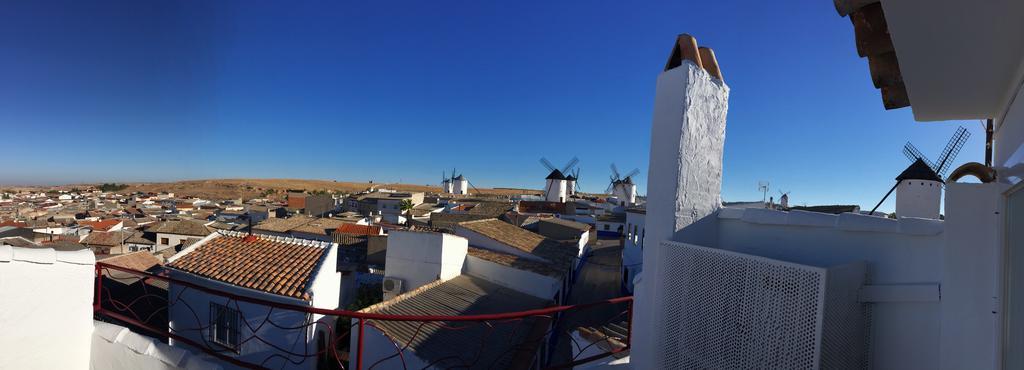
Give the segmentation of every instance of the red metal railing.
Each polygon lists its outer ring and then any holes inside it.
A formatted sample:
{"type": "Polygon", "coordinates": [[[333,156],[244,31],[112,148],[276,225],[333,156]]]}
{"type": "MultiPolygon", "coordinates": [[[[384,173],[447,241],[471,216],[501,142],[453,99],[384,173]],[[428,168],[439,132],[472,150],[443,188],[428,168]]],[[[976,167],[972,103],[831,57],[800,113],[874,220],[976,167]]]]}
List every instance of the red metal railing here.
{"type": "Polygon", "coordinates": [[[98,319],[113,321],[156,336],[179,342],[235,365],[248,368],[265,368],[273,364],[299,364],[311,359],[326,368],[345,369],[350,354],[355,353],[355,369],[364,369],[365,338],[367,327],[374,328],[392,343],[395,353],[368,365],[371,369],[397,358],[404,369],[407,365],[408,349],[416,342],[426,340],[424,332],[459,331],[481,334],[479,352],[468,353],[469,348],[451,348],[452,354],[439,357],[429,365],[438,367],[491,368],[500,360],[528,358],[531,363],[544,368],[568,368],[629,351],[631,329],[632,297],[622,297],[585,304],[556,306],[525,311],[483,315],[443,316],[435,315],[393,315],[311,307],[256,298],[215,289],[159,273],[144,272],[97,262],[94,312],[98,319]],[[210,332],[213,324],[200,319],[201,315],[184,297],[190,290],[225,299],[226,305],[242,316],[237,320],[248,329],[244,338],[238,326],[235,348],[213,342],[210,332]],[[316,344],[316,351],[310,351],[308,342],[303,344],[304,350],[282,347],[260,333],[272,329],[278,334],[290,331],[316,341],[320,334],[327,340],[316,344]],[[578,343],[571,334],[578,326],[601,327],[607,323],[626,328],[626,333],[611,333],[586,345],[578,343]],[[417,323],[410,337],[402,338],[382,329],[389,322],[417,323]],[[250,342],[257,344],[267,353],[258,362],[235,349],[250,342]],[[196,320],[193,326],[185,326],[176,321],[174,329],[169,326],[171,306],[196,320]],[[305,321],[298,324],[274,321],[273,315],[283,312],[304,313],[305,321]],[[265,308],[267,313],[246,317],[248,311],[241,308],[240,302],[265,308]],[[486,358],[487,346],[505,347],[494,359],[486,358]],[[579,357],[594,346],[606,349],[595,355],[579,357]],[[350,349],[352,330],[356,330],[355,350],[350,349]],[[509,334],[504,343],[494,333],[509,334]],[[538,327],[543,329],[542,333],[523,336],[523,332],[536,333],[538,327]],[[175,286],[173,295],[164,286],[175,286]],[[313,314],[324,316],[314,321],[313,314]]]}

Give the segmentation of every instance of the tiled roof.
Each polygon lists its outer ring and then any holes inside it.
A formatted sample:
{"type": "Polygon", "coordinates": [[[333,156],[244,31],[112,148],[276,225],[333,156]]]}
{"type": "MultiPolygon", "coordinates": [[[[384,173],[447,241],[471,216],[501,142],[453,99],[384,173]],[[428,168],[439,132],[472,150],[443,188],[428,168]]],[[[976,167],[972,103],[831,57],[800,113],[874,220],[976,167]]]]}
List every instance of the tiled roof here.
{"type": "Polygon", "coordinates": [[[148,232],[157,233],[163,233],[181,235],[206,236],[210,234],[211,232],[202,222],[189,220],[182,220],[178,221],[167,221],[158,223],[151,226],[147,229],[148,232]]]}
{"type": "Polygon", "coordinates": [[[572,250],[577,246],[563,243],[526,230],[497,219],[488,219],[459,223],[458,226],[477,233],[491,239],[537,256],[563,267],[568,267],[579,251],[572,250]]]}
{"type": "Polygon", "coordinates": [[[90,226],[96,231],[107,231],[121,222],[121,220],[117,219],[105,219],[107,220],[91,221],[78,221],[78,224],[82,226],[90,226]]]}
{"type": "Polygon", "coordinates": [[[338,233],[356,235],[381,235],[381,227],[374,225],[361,225],[348,223],[344,223],[336,228],[335,232],[338,233]]]}
{"type": "Polygon", "coordinates": [[[130,233],[117,231],[111,232],[93,231],[82,240],[82,244],[89,245],[104,246],[109,247],[119,245],[132,234],[130,233]]]}
{"type": "Polygon", "coordinates": [[[25,248],[35,248],[39,246],[31,241],[23,237],[17,236],[10,237],[6,237],[0,238],[0,245],[8,245],[16,247],[25,248]]]}
{"type": "Polygon", "coordinates": [[[468,214],[440,213],[430,213],[430,226],[435,228],[450,229],[460,222],[494,218],[491,216],[486,215],[468,214]]]}
{"type": "Polygon", "coordinates": [[[297,242],[280,241],[272,237],[257,237],[249,239],[242,236],[220,235],[194,247],[191,251],[182,251],[167,267],[235,285],[274,294],[306,300],[310,299],[309,290],[315,270],[327,250],[321,243],[304,244],[297,242]]]}
{"type": "Polygon", "coordinates": [[[130,237],[125,240],[125,243],[137,244],[148,245],[156,245],[155,240],[152,240],[146,237],[145,233],[141,232],[133,232],[130,237]]]}
{"type": "Polygon", "coordinates": [[[149,252],[145,251],[139,251],[130,253],[113,256],[103,259],[102,262],[108,264],[127,268],[139,271],[147,271],[152,268],[161,264],[160,259],[149,252]]]}
{"type": "Polygon", "coordinates": [[[544,222],[558,225],[582,231],[590,231],[590,225],[574,221],[558,218],[543,218],[538,221],[540,222],[544,222]]]}
{"type": "MultiPolygon", "coordinates": [[[[381,330],[398,343],[409,343],[408,349],[415,352],[416,356],[439,368],[460,367],[471,369],[527,369],[532,362],[538,345],[542,345],[548,318],[531,317],[521,320],[509,320],[482,325],[455,325],[463,328],[456,330],[439,325],[422,325],[418,322],[369,320],[373,326],[381,330]]],[[[363,312],[397,315],[469,315],[501,313],[543,308],[551,302],[509,289],[476,277],[461,275],[452,279],[429,284],[379,304],[366,308],[363,312]]]]}
{"type": "Polygon", "coordinates": [[[319,235],[329,235],[334,232],[335,229],[344,225],[343,221],[327,218],[318,218],[295,228],[289,231],[296,232],[300,232],[319,235]]]}
{"type": "Polygon", "coordinates": [[[470,246],[468,249],[468,255],[475,257],[501,265],[557,278],[563,277],[566,271],[557,267],[549,263],[526,259],[519,256],[489,250],[470,246]]]}
{"type": "Polygon", "coordinates": [[[519,201],[518,208],[519,212],[524,213],[541,213],[564,214],[566,213],[566,203],[541,201],[519,201]]]}
{"type": "Polygon", "coordinates": [[[288,218],[269,218],[252,227],[254,231],[264,231],[285,233],[291,230],[314,220],[313,218],[304,216],[295,216],[288,218]]]}

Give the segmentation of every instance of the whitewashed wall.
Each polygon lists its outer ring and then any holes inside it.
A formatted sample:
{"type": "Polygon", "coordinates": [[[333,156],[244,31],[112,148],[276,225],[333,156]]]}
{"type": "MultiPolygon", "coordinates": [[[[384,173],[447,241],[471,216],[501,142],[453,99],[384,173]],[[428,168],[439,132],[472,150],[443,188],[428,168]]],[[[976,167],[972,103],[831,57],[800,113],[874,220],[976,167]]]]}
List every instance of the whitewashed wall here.
{"type": "Polygon", "coordinates": [[[92,311],[95,272],[94,267],[95,259],[92,251],[56,252],[52,249],[28,249],[0,246],[0,331],[0,369],[89,369],[91,340],[93,328],[92,311]]]}
{"type": "Polygon", "coordinates": [[[386,257],[385,277],[401,279],[403,283],[402,292],[407,292],[440,279],[445,280],[461,275],[468,247],[468,243],[465,238],[450,234],[427,232],[393,231],[388,234],[386,257]]]}
{"type": "MultiPolygon", "coordinates": [[[[943,280],[943,253],[945,223],[938,220],[906,218],[898,220],[850,213],[835,215],[798,211],[785,212],[754,208],[739,209],[725,208],[718,213],[718,246],[722,249],[808,265],[834,265],[860,261],[867,262],[869,284],[901,288],[909,285],[937,287],[943,280]]],[[[872,360],[875,368],[938,368],[940,364],[941,307],[937,293],[928,300],[908,296],[885,302],[871,303],[872,360]]]]}
{"type": "Polygon", "coordinates": [[[940,215],[940,209],[942,189],[942,183],[937,181],[917,180],[904,180],[897,186],[895,204],[896,202],[895,212],[898,217],[917,217],[938,219],[940,215]]]}
{"type": "MultiPolygon", "coordinates": [[[[223,348],[211,342],[208,327],[211,321],[210,302],[240,310],[240,321],[239,341],[246,341],[240,345],[238,359],[258,364],[275,354],[287,357],[285,353],[278,351],[275,347],[287,349],[292,352],[311,356],[291,356],[290,362],[278,356],[263,365],[272,368],[295,369],[314,369],[316,364],[314,334],[318,328],[311,327],[297,330],[286,330],[264,323],[268,318],[280,327],[297,327],[307,323],[307,314],[303,312],[275,309],[260,305],[236,301],[221,296],[209,294],[171,283],[169,289],[169,327],[176,333],[210,348],[223,348]],[[245,340],[256,335],[268,343],[255,339],[245,340]]],[[[172,277],[198,284],[220,291],[283,303],[308,306],[310,304],[300,300],[252,290],[171,270],[172,277]]],[[[180,341],[170,340],[171,345],[191,349],[191,347],[180,341]]],[[[222,364],[227,368],[234,368],[228,364],[222,364]]]]}
{"type": "Polygon", "coordinates": [[[713,78],[707,72],[691,62],[684,60],[680,66],[664,72],[658,75],[652,123],[647,205],[647,233],[649,238],[658,242],[648,243],[643,256],[645,275],[655,276],[638,283],[651,285],[635,292],[636,305],[633,314],[633,319],[636,342],[631,352],[637,368],[652,368],[655,356],[653,341],[658,341],[660,335],[672,335],[659,331],[659,323],[662,312],[658,303],[663,279],[659,278],[661,261],[659,241],[671,240],[712,247],[716,240],[714,219],[709,217],[721,206],[721,178],[729,89],[724,82],[713,78]]]}
{"type": "MultiPolygon", "coordinates": [[[[993,165],[1005,167],[1020,166],[1024,161],[1024,89],[1019,89],[1010,95],[1016,95],[1011,105],[1006,108],[1005,116],[994,121],[995,126],[993,152],[993,165]]],[[[1015,182],[1024,178],[1024,168],[1017,168],[1014,172],[1016,176],[1011,180],[1015,182]]]]}
{"type": "Polygon", "coordinates": [[[469,255],[466,259],[465,273],[517,291],[543,299],[552,299],[560,293],[562,285],[561,279],[539,274],[502,265],[469,255]]]}
{"type": "Polygon", "coordinates": [[[117,325],[96,321],[91,343],[91,369],[138,369],[161,370],[185,369],[194,370],[208,369],[212,370],[223,369],[219,360],[205,354],[199,354],[191,352],[179,347],[173,347],[147,336],[137,334],[124,327],[117,325]]]}

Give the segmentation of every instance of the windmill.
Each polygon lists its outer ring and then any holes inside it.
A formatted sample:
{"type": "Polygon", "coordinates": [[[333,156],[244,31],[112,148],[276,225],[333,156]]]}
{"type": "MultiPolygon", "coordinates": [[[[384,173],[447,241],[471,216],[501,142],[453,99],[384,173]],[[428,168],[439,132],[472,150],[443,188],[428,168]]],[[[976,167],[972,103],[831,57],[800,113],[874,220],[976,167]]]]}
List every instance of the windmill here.
{"type": "Polygon", "coordinates": [[[939,187],[943,186],[946,173],[971,134],[961,125],[952,136],[938,157],[940,161],[934,162],[929,159],[911,143],[907,142],[903,149],[903,153],[912,163],[905,171],[898,176],[896,184],[891,188],[877,205],[873,208],[869,214],[873,214],[877,209],[899,185],[902,181],[908,179],[932,181],[938,182],[939,187]]]}
{"type": "Polygon", "coordinates": [[[574,157],[565,164],[561,169],[557,168],[549,161],[542,156],[539,161],[550,172],[546,179],[546,185],[544,191],[545,199],[550,202],[564,202],[567,196],[569,181],[565,174],[572,170],[579,161],[577,157],[574,157]]]}
{"type": "Polygon", "coordinates": [[[577,190],[580,187],[579,182],[580,184],[579,178],[580,168],[578,167],[571,171],[572,173],[567,177],[568,181],[567,188],[568,186],[568,192],[570,196],[574,196],[576,194],[577,190]]]}
{"type": "Polygon", "coordinates": [[[789,208],[788,204],[789,198],[788,194],[792,191],[787,191],[783,192],[782,190],[777,190],[780,194],[780,201],[779,203],[780,207],[784,208],[789,208]]]}
{"type": "MultiPolygon", "coordinates": [[[[445,172],[446,171],[442,171],[442,193],[447,194],[453,193],[453,189],[451,179],[445,172]]],[[[453,169],[453,173],[454,175],[454,171],[453,169]]]]}
{"type": "Polygon", "coordinates": [[[632,178],[640,173],[640,170],[636,168],[629,172],[625,176],[621,175],[616,165],[613,162],[610,166],[612,173],[609,178],[610,182],[605,192],[610,192],[621,201],[621,205],[629,204],[630,205],[635,204],[636,190],[636,186],[633,181],[632,178]]]}

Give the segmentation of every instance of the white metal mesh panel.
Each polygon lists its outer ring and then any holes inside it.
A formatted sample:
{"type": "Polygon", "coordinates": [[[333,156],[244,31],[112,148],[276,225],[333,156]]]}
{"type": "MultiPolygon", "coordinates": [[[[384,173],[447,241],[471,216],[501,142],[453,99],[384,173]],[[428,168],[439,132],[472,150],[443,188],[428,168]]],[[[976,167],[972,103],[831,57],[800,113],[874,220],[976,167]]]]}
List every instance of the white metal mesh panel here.
{"type": "MultiPolygon", "coordinates": [[[[660,342],[661,369],[812,369],[825,364],[821,361],[822,325],[826,309],[825,293],[827,278],[826,269],[789,263],[720,250],[677,243],[665,242],[664,265],[660,342]]],[[[836,306],[845,306],[847,297],[837,297],[836,306]]],[[[835,364],[848,363],[847,359],[837,356],[835,364]]],[[[836,345],[848,345],[845,341],[833,340],[836,345]]],[[[856,288],[852,288],[853,299],[856,304],[856,288]]]]}

